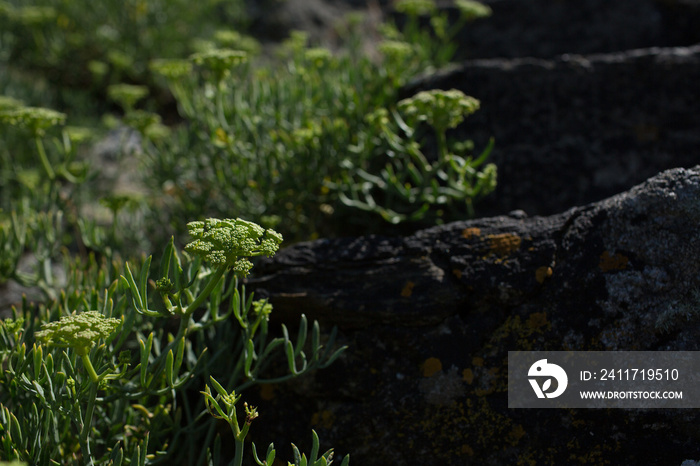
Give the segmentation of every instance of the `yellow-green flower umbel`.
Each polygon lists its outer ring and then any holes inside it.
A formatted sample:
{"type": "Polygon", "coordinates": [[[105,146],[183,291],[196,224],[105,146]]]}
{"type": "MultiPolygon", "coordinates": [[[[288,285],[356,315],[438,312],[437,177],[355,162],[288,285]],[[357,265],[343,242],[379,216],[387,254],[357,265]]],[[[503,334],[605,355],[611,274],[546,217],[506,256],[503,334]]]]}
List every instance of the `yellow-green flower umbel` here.
{"type": "Polygon", "coordinates": [[[194,240],[185,246],[186,250],[203,258],[219,266],[226,266],[232,269],[241,276],[246,276],[253,264],[245,258],[264,255],[268,257],[274,255],[282,241],[282,235],[271,229],[266,230],[254,223],[239,219],[221,219],[211,218],[204,221],[197,221],[188,223],[189,234],[194,240]]]}
{"type": "Polygon", "coordinates": [[[47,323],[43,325],[41,330],[35,333],[37,340],[46,342],[55,346],[73,348],[81,358],[91,378],[95,382],[100,381],[88,357],[88,353],[97,341],[109,337],[122,322],[118,319],[106,317],[97,311],[89,311],[62,317],[59,321],[47,323]]]}
{"type": "Polygon", "coordinates": [[[450,128],[454,128],[462,122],[465,117],[479,110],[480,103],[476,98],[466,95],[460,90],[452,89],[447,91],[443,90],[422,91],[411,97],[403,100],[398,103],[399,110],[407,119],[412,118],[421,121],[425,121],[439,131],[444,131],[450,128]]]}

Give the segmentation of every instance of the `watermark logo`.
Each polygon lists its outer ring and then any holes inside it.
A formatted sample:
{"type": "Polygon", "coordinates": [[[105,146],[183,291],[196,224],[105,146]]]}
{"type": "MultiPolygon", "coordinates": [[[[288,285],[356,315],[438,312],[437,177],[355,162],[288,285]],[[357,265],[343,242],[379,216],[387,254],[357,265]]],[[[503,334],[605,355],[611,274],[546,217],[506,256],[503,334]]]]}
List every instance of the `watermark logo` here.
{"type": "Polygon", "coordinates": [[[555,398],[561,395],[566,389],[568,382],[568,378],[566,372],[560,366],[547,362],[547,359],[540,359],[531,366],[528,372],[529,381],[538,398],[555,398]],[[552,387],[552,379],[556,380],[556,387],[553,391],[549,392],[552,387]],[[541,386],[539,379],[543,379],[541,386]]]}

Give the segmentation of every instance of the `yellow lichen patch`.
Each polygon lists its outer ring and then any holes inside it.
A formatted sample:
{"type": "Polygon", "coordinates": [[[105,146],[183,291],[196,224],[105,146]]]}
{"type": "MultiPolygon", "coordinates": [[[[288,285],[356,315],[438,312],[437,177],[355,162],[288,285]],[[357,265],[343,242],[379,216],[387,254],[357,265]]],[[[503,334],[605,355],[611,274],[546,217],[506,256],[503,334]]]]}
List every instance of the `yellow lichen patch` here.
{"type": "Polygon", "coordinates": [[[271,384],[262,384],[260,387],[260,395],[261,399],[268,401],[274,398],[275,387],[271,384]]]}
{"type": "Polygon", "coordinates": [[[535,277],[538,283],[543,283],[546,279],[551,277],[553,273],[553,271],[551,267],[545,266],[543,266],[538,268],[535,272],[535,277]]]}
{"type": "Polygon", "coordinates": [[[544,316],[538,316],[532,321],[523,322],[520,316],[516,315],[508,317],[504,323],[493,332],[490,339],[491,344],[501,346],[507,341],[509,345],[513,345],[521,350],[530,351],[534,349],[536,343],[537,337],[551,328],[551,322],[544,325],[536,326],[541,323],[544,316]]]}
{"type": "Polygon", "coordinates": [[[410,297],[412,294],[413,290],[415,286],[415,283],[411,281],[408,281],[403,288],[401,292],[401,296],[404,297],[410,297]]]}
{"type": "Polygon", "coordinates": [[[607,272],[613,270],[622,270],[626,269],[629,259],[629,258],[621,254],[617,253],[611,255],[608,250],[601,255],[599,263],[599,267],[603,272],[607,272]]]}
{"type": "Polygon", "coordinates": [[[330,410],[323,410],[319,412],[315,412],[312,416],[311,421],[312,426],[320,426],[326,429],[330,429],[333,424],[335,416],[330,410]]]}
{"type": "Polygon", "coordinates": [[[472,456],[474,455],[474,451],[470,446],[466,445],[462,445],[462,446],[460,449],[462,455],[472,456]]]}
{"type": "Polygon", "coordinates": [[[546,312],[533,312],[528,318],[526,322],[526,326],[527,326],[534,331],[549,325],[549,323],[547,319],[546,312]]]}
{"type": "Polygon", "coordinates": [[[439,359],[434,357],[430,357],[424,361],[421,367],[422,371],[424,377],[431,377],[442,370],[442,364],[439,359]]]}
{"type": "Polygon", "coordinates": [[[469,239],[480,236],[481,232],[480,228],[474,227],[469,227],[471,228],[467,228],[462,231],[462,235],[465,239],[469,239]]]}
{"type": "Polygon", "coordinates": [[[502,257],[508,256],[519,249],[522,241],[521,237],[515,234],[509,233],[502,233],[504,234],[488,235],[489,245],[489,251],[502,257]]]}
{"type": "Polygon", "coordinates": [[[459,279],[462,277],[462,271],[458,269],[453,269],[452,273],[459,279]]]}
{"type": "Polygon", "coordinates": [[[472,384],[474,377],[473,371],[471,369],[467,368],[462,371],[462,379],[468,384],[472,384]]]}
{"type": "Polygon", "coordinates": [[[476,356],[472,358],[472,364],[477,367],[483,367],[484,363],[484,359],[480,357],[476,356]]]}
{"type": "Polygon", "coordinates": [[[514,426],[512,430],[506,435],[506,441],[514,446],[518,444],[519,440],[525,435],[525,431],[522,425],[519,424],[514,426]]]}

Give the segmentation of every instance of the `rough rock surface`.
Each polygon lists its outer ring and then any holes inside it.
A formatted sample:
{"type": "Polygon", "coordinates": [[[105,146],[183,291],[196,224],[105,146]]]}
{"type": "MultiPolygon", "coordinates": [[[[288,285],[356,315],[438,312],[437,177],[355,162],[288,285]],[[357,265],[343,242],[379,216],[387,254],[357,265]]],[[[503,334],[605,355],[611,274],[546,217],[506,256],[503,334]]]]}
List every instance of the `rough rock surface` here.
{"type": "Polygon", "coordinates": [[[302,312],[321,321],[326,329],[336,323],[340,328],[340,343],[351,347],[336,364],[305,379],[260,390],[259,411],[275,413],[273,424],[261,419],[253,440],[285,439],[313,427],[326,445],[334,445],[339,453],[352,452],[354,464],[372,465],[451,464],[674,464],[700,457],[697,410],[516,410],[507,408],[507,351],[516,350],[700,350],[700,228],[700,167],[667,171],[618,196],[548,217],[498,217],[454,223],[425,230],[405,238],[368,237],[308,242],[287,248],[257,268],[263,274],[248,284],[260,296],[269,296],[278,318],[294,323],[302,312]]]}
{"type": "Polygon", "coordinates": [[[552,58],[562,54],[595,54],[658,46],[664,47],[689,45],[700,42],[700,31],[697,27],[697,22],[700,17],[700,3],[696,0],[620,0],[613,2],[605,0],[564,0],[553,2],[549,0],[481,0],[492,8],[494,14],[487,20],[473,23],[463,30],[459,38],[462,45],[460,58],[525,57],[552,58]]]}

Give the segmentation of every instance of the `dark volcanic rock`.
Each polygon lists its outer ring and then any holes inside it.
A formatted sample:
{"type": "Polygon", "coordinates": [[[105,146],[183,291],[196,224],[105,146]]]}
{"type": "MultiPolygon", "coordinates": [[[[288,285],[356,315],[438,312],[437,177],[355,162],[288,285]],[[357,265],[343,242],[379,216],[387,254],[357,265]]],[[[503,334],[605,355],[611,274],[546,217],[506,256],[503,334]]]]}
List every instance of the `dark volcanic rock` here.
{"type": "Polygon", "coordinates": [[[656,48],[589,56],[564,56],[551,60],[529,59],[499,59],[470,61],[418,80],[404,90],[406,97],[420,90],[457,88],[481,100],[481,109],[452,134],[457,138],[474,138],[479,149],[492,135],[497,143],[490,159],[499,167],[497,191],[476,206],[480,215],[497,215],[521,208],[531,215],[550,215],[578,205],[594,202],[623,191],[661,171],[676,167],[691,167],[699,162],[697,149],[700,143],[700,46],[685,48],[656,48]]]}
{"type": "Polygon", "coordinates": [[[602,0],[553,1],[549,0],[488,0],[483,2],[492,8],[493,14],[488,20],[475,22],[465,27],[459,36],[461,47],[457,58],[527,57],[552,58],[562,54],[594,54],[657,46],[686,46],[700,42],[700,30],[697,26],[697,20],[700,14],[700,4],[695,0],[620,0],[613,2],[602,0]]]}
{"type": "Polygon", "coordinates": [[[699,413],[695,410],[516,410],[507,408],[507,352],[517,350],[700,350],[700,261],[700,167],[669,170],[620,195],[549,217],[500,217],[454,223],[421,231],[405,239],[373,237],[304,243],[285,249],[259,267],[262,276],[249,282],[247,287],[270,298],[278,317],[293,323],[302,312],[320,319],[327,330],[332,323],[340,326],[339,340],[350,347],[333,366],[296,382],[266,388],[260,401],[261,419],[253,430],[256,442],[285,439],[293,433],[316,428],[324,445],[334,445],[339,453],[351,452],[354,464],[370,465],[455,464],[680,464],[684,459],[700,457],[699,413]],[[265,412],[281,414],[281,418],[265,419],[265,412]]]}

